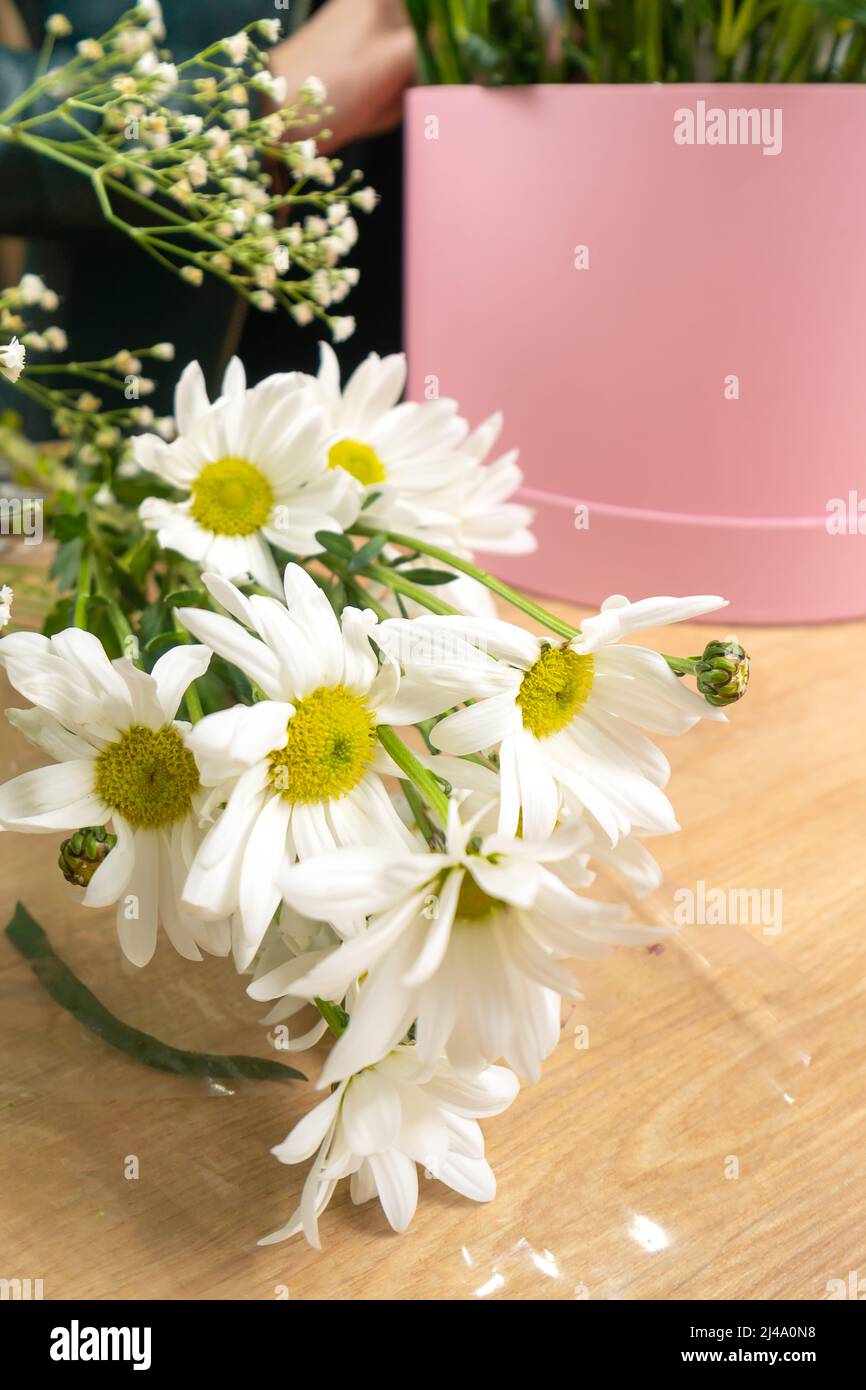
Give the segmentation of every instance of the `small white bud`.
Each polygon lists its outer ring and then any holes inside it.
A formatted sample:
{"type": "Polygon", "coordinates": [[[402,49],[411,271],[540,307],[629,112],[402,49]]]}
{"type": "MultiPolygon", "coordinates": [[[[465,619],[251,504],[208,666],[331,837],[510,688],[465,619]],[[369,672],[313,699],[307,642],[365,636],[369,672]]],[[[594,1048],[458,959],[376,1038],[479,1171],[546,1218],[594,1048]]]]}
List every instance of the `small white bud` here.
{"type": "Polygon", "coordinates": [[[330,324],[333,340],[338,343],[345,341],[352,336],[356,328],[356,321],[353,316],[333,317],[330,324]]]}
{"type": "Polygon", "coordinates": [[[303,83],[300,90],[301,96],[311,103],[318,106],[324,103],[327,97],[327,90],[325,84],[320,78],[310,75],[303,83]]]}
{"type": "Polygon", "coordinates": [[[43,297],[46,292],[46,286],[39,276],[27,273],[23,276],[17,288],[22,302],[26,305],[32,305],[41,304],[43,297]]]}
{"type": "Polygon", "coordinates": [[[372,187],[365,187],[351,195],[351,202],[363,212],[370,213],[374,210],[379,200],[379,196],[372,187]]]}
{"type": "Polygon", "coordinates": [[[222,47],[228,54],[232,62],[236,64],[243,62],[247,55],[249,47],[249,39],[247,33],[242,31],[222,41],[222,47]]]}
{"type": "Polygon", "coordinates": [[[61,38],[69,36],[72,32],[72,26],[70,21],[65,15],[57,13],[48,17],[45,26],[47,33],[56,38],[61,38]]]}

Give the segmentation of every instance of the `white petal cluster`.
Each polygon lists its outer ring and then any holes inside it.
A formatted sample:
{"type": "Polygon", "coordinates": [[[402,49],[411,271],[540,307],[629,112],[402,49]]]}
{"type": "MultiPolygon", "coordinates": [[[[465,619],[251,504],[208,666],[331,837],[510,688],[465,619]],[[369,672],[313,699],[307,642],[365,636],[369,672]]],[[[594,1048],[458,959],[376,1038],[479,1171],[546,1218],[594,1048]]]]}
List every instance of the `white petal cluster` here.
{"type": "Polygon", "coordinates": [[[325,449],[328,429],[324,413],[290,378],[275,376],[248,390],[242,364],[234,358],[225,373],[221,393],[213,403],[209,401],[201,369],[196,362],[185,368],[176,390],[174,415],[178,437],[170,444],[157,434],[141,435],[132,441],[135,463],[185,494],[182,500],[148,499],[141,507],[142,521],[157,534],[161,545],[196,562],[200,567],[229,579],[250,576],[271,592],[281,591],[281,578],[272,556],[271,545],[303,557],[320,552],[317,531],[342,531],[355,519],[358,509],[348,477],[327,467],[325,449]]]}
{"type": "MultiPolygon", "coordinates": [[[[180,500],[148,499],[140,509],[145,526],[156,531],[161,545],[230,580],[250,576],[271,592],[280,593],[280,578],[271,556],[271,546],[305,558],[321,551],[316,533],[345,531],[363,511],[365,521],[448,549],[467,559],[479,551],[516,554],[534,549],[530,509],[510,500],[523,482],[513,449],[494,462],[486,462],[503,425],[499,414],[472,432],[453,401],[401,402],[406,382],[406,357],[370,355],[342,388],[336,353],[325,343],[318,377],[296,373],[277,374],[248,389],[242,364],[233,358],[216,399],[210,402],[199,364],[190,364],[180,378],[174,404],[178,438],[170,445],[154,433],[133,440],[135,462],[184,494],[180,500]],[[231,504],[229,514],[202,499],[220,479],[231,504]]],[[[485,589],[465,577],[452,584],[449,595],[462,610],[491,612],[485,589]]],[[[339,220],[341,231],[352,219],[339,220]]]]}
{"type": "Polygon", "coordinates": [[[436,724],[430,739],[441,752],[463,757],[498,749],[501,780],[499,830],[513,836],[522,817],[523,834],[537,840],[552,833],[563,812],[589,812],[613,844],[628,834],[667,834],[679,828],[665,790],[671,766],[642,731],[671,735],[683,734],[702,718],[724,721],[726,716],[685,686],[657,652],[631,645],[618,646],[619,638],[627,633],[693,618],[726,606],[719,596],[647,599],[634,604],[618,594],[607,599],[599,614],[583,621],[579,637],[559,648],[515,625],[493,618],[430,617],[388,620],[377,634],[412,682],[441,689],[439,714],[471,700],[436,724]],[[574,711],[569,719],[566,698],[571,688],[574,711]]]}
{"type": "MultiPolygon", "coordinates": [[[[229,954],[293,1053],[329,1042],[317,1082],[328,1093],[273,1151],[283,1164],[310,1163],[297,1211],[265,1243],[301,1233],[318,1247],[320,1217],[345,1177],[354,1203],[377,1197],[392,1228],[403,1231],[416,1211],[420,1169],[465,1198],[489,1202],[496,1188],[478,1121],[501,1113],[558,1044],[563,999],[580,997],[572,964],[657,940],[662,930],[635,921],[625,903],[602,901],[594,886],[597,863],[613,869],[634,899],[658,889],[662,874],[644,839],[679,828],[666,790],[671,768],[649,735],[677,735],[723,714],[688,688],[659,653],[622,638],[721,609],[718,596],[610,598],[576,630],[545,638],[497,617],[473,576],[445,585],[452,612],[384,606],[405,551],[434,549],[431,566],[470,559],[476,551],[519,555],[532,549],[531,512],[513,498],[522,480],[513,449],[490,462],[504,423],[498,414],[472,430],[453,400],[404,401],[406,358],[371,354],[343,385],[335,352],[325,344],[318,374],[278,373],[252,387],[234,358],[212,400],[198,363],[184,369],[176,390],[174,420],[132,440],[135,476],[160,482],[139,513],[173,565],[195,566],[202,582],[173,614],[175,646],[145,671],[128,656],[111,661],[96,636],[74,627],[50,637],[18,632],[0,639],[0,666],[33,708],[8,712],[13,725],[55,761],[0,786],[0,829],[53,834],[103,826],[115,837],[82,892],[87,907],[115,905],[123,952],[139,966],[151,960],[160,925],[181,955],[229,954]],[[236,702],[204,712],[196,690],[213,657],[215,670],[230,670],[236,702]]],[[[309,234],[353,239],[349,201],[343,201],[309,234]]],[[[44,286],[24,277],[17,301],[44,304],[44,286]]],[[[321,303],[334,303],[337,272],[321,271],[321,303]]],[[[225,53],[240,62],[247,32],[225,41],[225,53]]],[[[92,498],[95,508],[119,505],[105,484],[92,498]]],[[[9,620],[11,591],[0,588],[0,628],[9,620]]],[[[142,363],[121,351],[114,369],[136,372],[142,363]]],[[[14,371],[13,342],[0,351],[0,370],[14,371]]],[[[171,344],[159,344],[152,354],[171,361],[171,344]]],[[[142,17],[159,24],[158,6],[142,17]]]]}
{"type": "Polygon", "coordinates": [[[414,1047],[402,1045],[373,1067],[340,1083],[272,1152],[283,1163],[296,1164],[313,1157],[297,1212],[280,1228],[260,1241],[264,1246],[302,1232],[313,1247],[320,1248],[318,1222],[341,1178],[349,1177],[352,1202],[360,1204],[377,1197],[393,1230],[404,1232],[415,1213],[418,1197],[418,1167],[460,1195],[479,1202],[492,1201],[496,1190],[495,1177],[484,1156],[484,1141],[477,1119],[493,1116],[506,1109],[518,1092],[517,1078],[505,1068],[490,1065],[469,1078],[444,1063],[421,1069],[414,1047]]]}
{"type": "Polygon", "coordinates": [[[179,646],[160,658],[148,676],[127,657],[110,662],[98,638],[74,627],[50,637],[21,631],[0,639],[0,662],[12,687],[32,702],[33,708],[6,711],[12,725],[56,762],[18,776],[0,787],[0,828],[44,834],[109,824],[118,841],[89,882],[82,899],[88,908],[117,904],[116,925],[122,950],[135,965],[145,966],[156,948],[158,925],[162,926],[177,951],[191,960],[201,960],[201,950],[223,955],[230,949],[227,922],[200,922],[181,901],[185,878],[201,840],[207,800],[186,742],[189,726],[174,718],[189,683],[206,672],[212,653],[202,646],[179,646]]]}

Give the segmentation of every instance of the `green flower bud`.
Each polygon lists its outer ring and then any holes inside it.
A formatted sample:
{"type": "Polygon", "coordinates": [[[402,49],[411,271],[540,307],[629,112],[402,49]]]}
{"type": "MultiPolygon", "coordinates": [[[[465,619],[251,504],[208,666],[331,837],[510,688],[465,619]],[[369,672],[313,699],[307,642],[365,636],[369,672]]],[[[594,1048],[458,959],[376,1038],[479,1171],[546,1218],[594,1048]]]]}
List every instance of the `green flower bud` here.
{"type": "Polygon", "coordinates": [[[106,830],[104,826],[82,828],[62,842],[60,849],[59,866],[66,880],[75,886],[86,888],[95,873],[117,842],[117,837],[106,830]]]}
{"type": "Polygon", "coordinates": [[[746,692],[749,679],[749,657],[744,648],[737,642],[730,640],[714,640],[707,645],[702,656],[698,658],[694,671],[698,690],[712,706],[724,706],[738,701],[746,692]]]}

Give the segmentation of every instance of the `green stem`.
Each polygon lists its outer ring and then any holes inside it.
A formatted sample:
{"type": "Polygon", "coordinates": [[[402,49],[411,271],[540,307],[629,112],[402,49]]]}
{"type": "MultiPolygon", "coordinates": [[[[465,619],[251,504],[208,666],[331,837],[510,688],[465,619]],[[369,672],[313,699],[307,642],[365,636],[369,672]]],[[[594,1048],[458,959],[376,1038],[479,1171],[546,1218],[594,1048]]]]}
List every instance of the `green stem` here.
{"type": "Polygon", "coordinates": [[[91,557],[89,549],[85,548],[83,552],[78,574],[76,598],[74,608],[73,624],[76,628],[87,629],[87,609],[91,591],[91,557]]]}
{"type": "Polygon", "coordinates": [[[447,828],[449,799],[433,774],[427,770],[391,727],[380,725],[377,730],[377,735],[382,746],[435,811],[443,826],[447,828]]]}
{"type": "MultiPolygon", "coordinates": [[[[433,558],[472,577],[568,641],[579,635],[578,630],[469,562],[459,559],[441,548],[398,533],[387,532],[388,539],[393,543],[433,558]]],[[[432,599],[423,586],[414,584],[388,566],[372,564],[366,567],[365,573],[420,603],[436,614],[462,616],[456,609],[440,600],[432,599]]],[[[697,658],[680,658],[661,653],[672,670],[678,674],[693,673],[697,658]]],[[[357,522],[349,533],[369,535],[381,533],[381,528],[373,528],[357,522]]]]}
{"type": "Polygon", "coordinates": [[[394,616],[360,584],[355,580],[347,576],[345,580],[347,588],[363,606],[372,609],[381,622],[394,616]]]}
{"type": "MultiPolygon", "coordinates": [[[[578,630],[470,562],[459,558],[439,547],[412,537],[389,531],[386,536],[393,543],[440,561],[449,568],[468,575],[534,619],[566,639],[575,638],[578,630]]],[[[381,533],[381,528],[373,528],[359,521],[351,529],[351,533],[369,535],[381,533]]],[[[453,614],[457,611],[445,603],[438,609],[428,604],[432,611],[439,611],[453,614]]],[[[411,581],[405,581],[414,591],[409,597],[417,598],[417,590],[423,586],[411,585],[411,581]]],[[[369,571],[376,569],[379,578],[379,571],[388,567],[370,566],[369,571]]],[[[408,594],[407,588],[403,587],[399,591],[408,594]]]]}
{"type": "Polygon", "coordinates": [[[676,674],[680,675],[693,674],[700,658],[696,657],[692,658],[683,658],[662,654],[671,670],[676,674]]]}
{"type": "Polygon", "coordinates": [[[427,587],[417,584],[406,578],[397,570],[385,565],[371,563],[364,567],[362,574],[385,585],[394,592],[409,598],[427,608],[430,612],[442,616],[452,616],[459,615],[459,610],[434,596],[427,587]]]}
{"type": "Polygon", "coordinates": [[[184,698],[190,722],[194,724],[203,718],[203,709],[200,697],[194,680],[187,689],[184,698]]]}
{"type": "MultiPolygon", "coordinates": [[[[131,645],[133,651],[138,651],[137,639],[135,639],[132,627],[116,601],[112,601],[109,606],[108,613],[109,619],[119,642],[123,654],[132,656],[131,645]],[[134,643],[130,644],[129,638],[134,638],[134,643]]],[[[134,663],[138,665],[139,657],[133,656],[134,663]]]]}
{"type": "Polygon", "coordinates": [[[417,825],[431,849],[441,848],[441,833],[437,831],[430,820],[423,801],[414,785],[406,779],[402,779],[400,784],[411,810],[417,825]]]}
{"type": "Polygon", "coordinates": [[[37,62],[34,77],[34,81],[39,82],[46,75],[55,44],[55,39],[53,34],[47,33],[37,62]]]}

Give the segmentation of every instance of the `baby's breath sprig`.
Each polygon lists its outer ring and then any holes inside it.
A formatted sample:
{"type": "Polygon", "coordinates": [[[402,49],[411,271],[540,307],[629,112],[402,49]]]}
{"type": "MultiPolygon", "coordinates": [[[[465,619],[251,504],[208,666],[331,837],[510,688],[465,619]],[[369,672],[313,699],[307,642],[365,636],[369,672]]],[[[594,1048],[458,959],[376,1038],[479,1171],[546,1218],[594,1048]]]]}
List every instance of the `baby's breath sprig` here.
{"type": "Polygon", "coordinates": [[[357,270],[339,264],[358,238],[355,210],[371,211],[377,199],[356,171],[344,177],[340,160],[320,155],[313,128],[326,137],[321,121],[329,114],[323,83],[311,76],[296,94],[287,93],[285,80],[270,75],[264,46],[280,37],[278,20],[259,20],[177,65],[160,45],[165,33],[158,0],[144,0],[98,39],[80,41],[73,59],[48,71],[54,41],[69,31],[61,15],[51,18],[36,81],[0,114],[0,140],[17,143],[89,180],[105,219],[153,258],[195,288],[213,274],[260,310],[286,309],[302,325],[321,319],[339,342],[354,330],[353,318],[332,313],[359,278],[357,270]]]}
{"type": "Polygon", "coordinates": [[[21,334],[0,350],[0,354],[14,350],[20,354],[20,364],[13,373],[7,368],[2,374],[23,394],[47,410],[62,441],[68,442],[65,452],[85,465],[95,466],[108,460],[105,454],[126,451],[125,435],[141,427],[155,428],[167,438],[173,437],[174,425],[170,418],[158,420],[145,399],[155,390],[156,382],[144,372],[145,360],[170,361],[174,358],[174,345],[165,342],[132,351],[123,349],[106,358],[90,361],[33,361],[30,352],[41,354],[64,352],[67,347],[66,333],[56,325],[36,330],[28,326],[28,309],[49,310],[57,306],[58,296],[35,275],[25,275],[18,285],[0,293],[0,335],[14,331],[21,334]],[[121,398],[117,404],[104,406],[105,394],[121,398]]]}
{"type": "Polygon", "coordinates": [[[57,360],[52,356],[68,347],[63,329],[54,327],[35,329],[28,326],[31,310],[56,310],[58,298],[37,275],[25,275],[18,284],[0,293],[0,335],[19,334],[0,348],[0,373],[21,394],[48,412],[57,439],[47,450],[18,450],[12,467],[15,481],[49,493],[45,503],[50,512],[58,495],[63,495],[65,507],[78,515],[88,511],[96,528],[101,513],[112,514],[111,526],[118,535],[122,531],[129,546],[135,546],[143,532],[135,513],[136,498],[126,498],[126,512],[118,511],[118,488],[135,491],[135,479],[139,471],[129,454],[129,437],[141,430],[154,430],[165,439],[175,438],[175,422],[171,416],[157,417],[147,400],[157,386],[145,367],[174,360],[174,344],[166,342],[119,351],[92,361],[57,360]],[[11,356],[15,367],[5,366],[11,356]]]}

